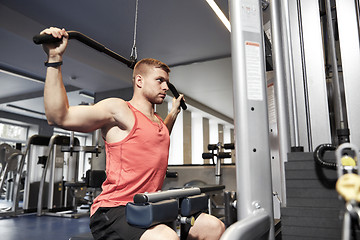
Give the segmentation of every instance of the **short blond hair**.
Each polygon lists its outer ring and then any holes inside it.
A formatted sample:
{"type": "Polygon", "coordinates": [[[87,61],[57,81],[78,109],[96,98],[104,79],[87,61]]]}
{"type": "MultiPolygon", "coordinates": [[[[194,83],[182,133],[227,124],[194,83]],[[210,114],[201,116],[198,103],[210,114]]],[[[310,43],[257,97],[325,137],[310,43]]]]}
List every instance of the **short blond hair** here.
{"type": "Polygon", "coordinates": [[[133,79],[135,79],[136,75],[141,74],[146,74],[146,70],[147,71],[149,66],[154,66],[152,67],[160,68],[169,74],[171,70],[170,69],[167,64],[164,63],[158,60],[151,58],[145,58],[136,63],[135,67],[134,65],[133,75],[133,79]]]}

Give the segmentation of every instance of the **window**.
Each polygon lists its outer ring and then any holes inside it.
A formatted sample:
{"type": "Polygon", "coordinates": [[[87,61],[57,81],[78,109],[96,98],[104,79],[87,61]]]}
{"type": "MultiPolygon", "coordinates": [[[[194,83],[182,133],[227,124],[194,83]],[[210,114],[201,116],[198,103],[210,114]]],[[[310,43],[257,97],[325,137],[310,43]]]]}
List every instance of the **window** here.
{"type": "Polygon", "coordinates": [[[11,145],[15,143],[26,143],[28,136],[29,130],[29,126],[13,123],[0,121],[0,142],[3,143],[7,143],[11,145]]]}

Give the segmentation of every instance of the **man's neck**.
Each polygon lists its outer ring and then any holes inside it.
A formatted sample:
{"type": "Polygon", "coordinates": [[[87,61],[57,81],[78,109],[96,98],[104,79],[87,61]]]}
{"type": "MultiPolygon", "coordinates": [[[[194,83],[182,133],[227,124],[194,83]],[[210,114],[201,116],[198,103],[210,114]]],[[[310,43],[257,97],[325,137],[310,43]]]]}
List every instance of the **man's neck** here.
{"type": "Polygon", "coordinates": [[[151,103],[147,101],[143,100],[139,100],[135,98],[134,98],[129,101],[131,105],[141,112],[147,116],[152,117],[154,116],[154,104],[151,103]]]}

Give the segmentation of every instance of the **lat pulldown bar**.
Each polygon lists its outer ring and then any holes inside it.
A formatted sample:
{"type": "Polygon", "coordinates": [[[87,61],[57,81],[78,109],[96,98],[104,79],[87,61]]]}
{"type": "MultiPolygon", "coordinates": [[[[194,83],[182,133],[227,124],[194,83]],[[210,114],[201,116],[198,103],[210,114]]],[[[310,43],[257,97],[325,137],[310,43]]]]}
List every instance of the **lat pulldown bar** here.
{"type": "MultiPolygon", "coordinates": [[[[131,61],[127,59],[107,48],[103,45],[87,36],[77,31],[66,31],[69,35],[69,39],[75,39],[94,49],[104,53],[117,60],[127,65],[128,67],[132,68],[136,65],[136,60],[131,61]]],[[[62,38],[55,38],[51,35],[45,34],[38,34],[33,37],[33,40],[35,44],[40,44],[57,43],[62,41],[62,38]]]]}
{"type": "MultiPolygon", "coordinates": [[[[104,53],[113,58],[127,65],[128,67],[133,69],[136,63],[137,59],[135,59],[129,60],[120,55],[113,51],[107,48],[103,45],[89,37],[77,31],[66,31],[69,35],[69,39],[75,39],[94,49],[104,53]]],[[[57,43],[62,41],[62,38],[55,38],[51,35],[47,34],[38,34],[33,37],[33,42],[36,44],[42,44],[57,43]]],[[[174,85],[168,82],[168,86],[174,97],[178,98],[179,94],[174,85]]],[[[183,99],[182,99],[180,104],[183,110],[187,110],[187,107],[183,99]]]]}

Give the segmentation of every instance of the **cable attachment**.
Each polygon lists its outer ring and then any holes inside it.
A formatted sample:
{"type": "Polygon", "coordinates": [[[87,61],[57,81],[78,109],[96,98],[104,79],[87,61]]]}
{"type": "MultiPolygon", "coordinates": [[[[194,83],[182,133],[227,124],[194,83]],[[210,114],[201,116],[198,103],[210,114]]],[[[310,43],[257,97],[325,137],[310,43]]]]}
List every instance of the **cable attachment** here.
{"type": "Polygon", "coordinates": [[[130,59],[131,63],[129,67],[133,69],[134,68],[136,63],[137,63],[137,50],[135,44],[132,48],[130,59]]]}
{"type": "Polygon", "coordinates": [[[133,44],[130,57],[130,61],[132,62],[131,68],[135,68],[134,67],[137,61],[137,56],[136,39],[137,26],[138,10],[138,0],[136,0],[135,14],[134,31],[133,44]]]}
{"type": "Polygon", "coordinates": [[[336,149],[336,147],[331,144],[321,144],[315,149],[314,154],[314,159],[316,163],[322,167],[335,170],[338,168],[337,164],[333,162],[328,162],[324,160],[323,160],[325,152],[328,151],[335,151],[336,149]]]}
{"type": "Polygon", "coordinates": [[[137,61],[137,49],[135,45],[132,47],[130,58],[131,61],[137,61]]]}
{"type": "MultiPolygon", "coordinates": [[[[358,147],[353,144],[349,143],[342,143],[337,149],[335,153],[338,169],[337,167],[338,177],[339,179],[342,175],[351,174],[349,173],[359,174],[360,165],[359,158],[359,151],[358,147]]],[[[359,203],[360,201],[360,196],[359,198],[359,203]]],[[[360,179],[359,182],[360,184],[360,179]]],[[[359,190],[360,192],[360,187],[359,190]]]]}

